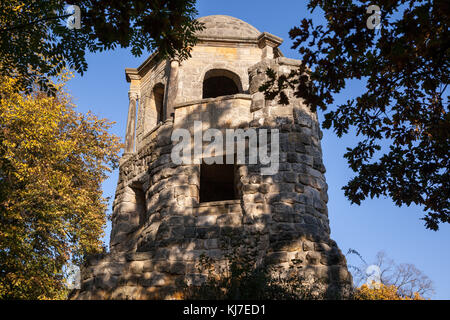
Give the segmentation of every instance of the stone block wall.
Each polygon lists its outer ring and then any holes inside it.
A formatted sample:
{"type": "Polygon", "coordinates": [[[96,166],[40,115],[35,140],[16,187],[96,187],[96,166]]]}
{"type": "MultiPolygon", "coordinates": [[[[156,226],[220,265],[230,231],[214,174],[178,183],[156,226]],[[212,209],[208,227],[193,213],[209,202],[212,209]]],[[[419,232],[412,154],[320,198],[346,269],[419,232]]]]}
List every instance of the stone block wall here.
{"type": "Polygon", "coordinates": [[[267,101],[257,88],[266,80],[265,70],[269,67],[279,74],[286,74],[299,65],[297,61],[284,58],[263,60],[248,69],[250,104],[250,114],[240,121],[240,127],[258,129],[279,129],[280,171],[274,175],[262,176],[260,165],[238,165],[236,171],[240,199],[220,202],[199,203],[200,175],[200,165],[176,165],[171,162],[170,155],[172,148],[171,135],[174,125],[171,119],[167,120],[144,137],[137,152],[122,159],[117,189],[113,209],[110,253],[90,258],[83,268],[81,288],[73,297],[80,299],[130,299],[167,298],[184,284],[200,285],[207,275],[198,271],[197,266],[200,256],[205,255],[225,266],[225,251],[221,245],[222,240],[231,233],[240,240],[238,246],[246,246],[255,248],[258,263],[278,267],[282,270],[288,270],[295,265],[305,278],[324,281],[323,290],[331,294],[345,294],[350,288],[352,279],[347,269],[345,258],[334,241],[330,237],[327,203],[327,187],[320,143],[321,133],[316,115],[289,91],[290,104],[286,106],[279,105],[276,101],[267,101]]]}

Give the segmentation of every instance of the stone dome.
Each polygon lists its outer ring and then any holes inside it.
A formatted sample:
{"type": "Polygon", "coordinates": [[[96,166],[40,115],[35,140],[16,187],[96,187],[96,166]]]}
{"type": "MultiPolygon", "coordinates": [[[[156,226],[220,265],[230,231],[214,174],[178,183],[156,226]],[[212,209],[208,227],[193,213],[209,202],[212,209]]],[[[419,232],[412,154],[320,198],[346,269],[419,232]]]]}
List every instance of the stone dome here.
{"type": "Polygon", "coordinates": [[[223,15],[211,15],[209,16],[201,17],[196,20],[204,24],[204,29],[196,35],[201,38],[213,38],[250,39],[248,38],[255,39],[261,34],[256,28],[249,24],[237,18],[229,16],[223,15]]]}

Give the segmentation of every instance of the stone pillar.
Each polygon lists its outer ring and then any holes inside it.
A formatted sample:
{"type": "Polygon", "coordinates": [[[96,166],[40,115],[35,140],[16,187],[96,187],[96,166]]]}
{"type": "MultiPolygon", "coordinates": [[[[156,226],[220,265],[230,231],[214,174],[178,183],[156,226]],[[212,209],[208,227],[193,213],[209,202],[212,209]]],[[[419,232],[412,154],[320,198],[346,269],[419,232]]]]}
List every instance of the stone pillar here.
{"type": "Polygon", "coordinates": [[[136,116],[136,104],[138,100],[139,96],[137,92],[131,92],[130,90],[129,95],[129,104],[127,124],[126,130],[125,143],[125,153],[133,153],[134,151],[135,142],[136,116]]]}
{"type": "Polygon", "coordinates": [[[167,88],[166,109],[166,119],[171,118],[174,114],[174,105],[177,95],[178,85],[178,81],[179,61],[176,59],[172,59],[170,65],[170,74],[167,88]]]}
{"type": "Polygon", "coordinates": [[[273,59],[274,57],[274,48],[278,47],[283,41],[282,39],[269,33],[265,32],[263,32],[258,38],[258,45],[262,50],[262,59],[273,59]]]}

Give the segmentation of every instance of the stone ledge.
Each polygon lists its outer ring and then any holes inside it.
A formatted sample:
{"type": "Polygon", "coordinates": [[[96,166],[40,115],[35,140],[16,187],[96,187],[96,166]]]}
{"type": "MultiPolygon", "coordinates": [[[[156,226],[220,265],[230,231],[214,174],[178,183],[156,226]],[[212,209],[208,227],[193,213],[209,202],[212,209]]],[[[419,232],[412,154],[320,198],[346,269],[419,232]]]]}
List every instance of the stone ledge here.
{"type": "Polygon", "coordinates": [[[302,62],[301,60],[289,58],[283,57],[277,57],[279,58],[275,58],[276,63],[280,64],[281,65],[285,65],[300,66],[302,62]]]}
{"type": "Polygon", "coordinates": [[[204,202],[193,208],[203,207],[220,206],[224,206],[230,204],[240,204],[241,200],[239,199],[235,199],[237,200],[226,200],[220,201],[204,202]]]}
{"type": "Polygon", "coordinates": [[[212,42],[232,42],[237,43],[235,42],[257,44],[258,42],[258,36],[252,37],[228,36],[224,37],[206,36],[199,36],[198,39],[200,43],[205,42],[211,41],[212,42]]]}
{"type": "Polygon", "coordinates": [[[215,98],[209,98],[191,101],[187,102],[179,103],[174,106],[174,109],[177,109],[193,105],[203,104],[210,103],[219,102],[229,100],[239,99],[244,100],[252,100],[252,95],[248,94],[239,93],[239,94],[232,95],[222,96],[215,98]]]}
{"type": "Polygon", "coordinates": [[[241,213],[241,200],[225,200],[223,201],[218,201],[201,203],[193,208],[193,216],[203,216],[205,215],[210,216],[219,216],[224,214],[241,213]]]}
{"type": "MultiPolygon", "coordinates": [[[[145,134],[142,138],[141,141],[143,141],[149,136],[160,128],[165,122],[160,122],[154,126],[151,130],[146,133],[145,134]]],[[[142,147],[141,145],[141,147],[140,150],[142,147]]]]}

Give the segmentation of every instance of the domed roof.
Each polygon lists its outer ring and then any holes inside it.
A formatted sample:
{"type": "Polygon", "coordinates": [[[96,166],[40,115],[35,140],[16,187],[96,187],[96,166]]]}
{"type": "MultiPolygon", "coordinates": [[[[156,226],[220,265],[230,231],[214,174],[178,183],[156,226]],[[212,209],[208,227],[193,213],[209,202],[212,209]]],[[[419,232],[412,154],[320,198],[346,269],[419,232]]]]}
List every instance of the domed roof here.
{"type": "Polygon", "coordinates": [[[246,39],[251,38],[253,39],[258,37],[260,33],[256,28],[249,24],[239,19],[230,16],[222,15],[211,15],[198,18],[197,21],[198,21],[204,24],[204,29],[197,34],[198,37],[213,38],[227,38],[246,39]]]}

